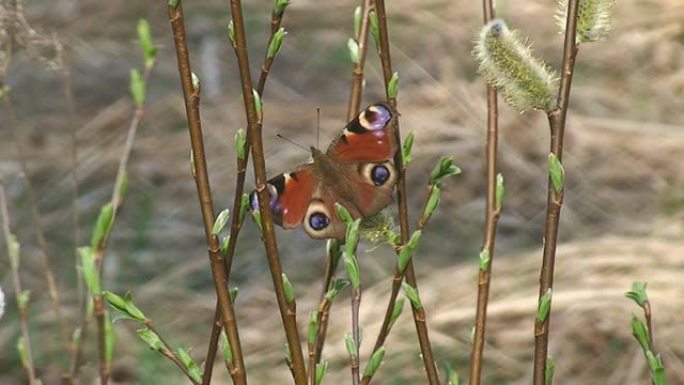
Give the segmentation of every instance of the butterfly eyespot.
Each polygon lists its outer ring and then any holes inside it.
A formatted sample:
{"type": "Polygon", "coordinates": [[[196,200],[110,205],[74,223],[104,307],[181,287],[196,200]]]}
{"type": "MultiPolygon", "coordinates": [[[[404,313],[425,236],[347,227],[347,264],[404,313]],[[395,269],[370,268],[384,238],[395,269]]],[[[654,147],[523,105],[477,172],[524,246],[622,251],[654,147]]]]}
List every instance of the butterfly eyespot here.
{"type": "Polygon", "coordinates": [[[389,180],[391,175],[390,170],[386,166],[382,165],[377,165],[372,168],[370,177],[375,186],[381,186],[385,184],[389,180]]]}
{"type": "Polygon", "coordinates": [[[380,130],[384,129],[392,118],[392,114],[390,110],[383,105],[379,104],[370,107],[360,113],[358,119],[361,126],[368,130],[373,131],[380,130]]]}
{"type": "Polygon", "coordinates": [[[316,231],[320,231],[326,228],[330,223],[330,218],[323,213],[319,212],[315,212],[310,215],[308,220],[310,228],[316,231]]]}

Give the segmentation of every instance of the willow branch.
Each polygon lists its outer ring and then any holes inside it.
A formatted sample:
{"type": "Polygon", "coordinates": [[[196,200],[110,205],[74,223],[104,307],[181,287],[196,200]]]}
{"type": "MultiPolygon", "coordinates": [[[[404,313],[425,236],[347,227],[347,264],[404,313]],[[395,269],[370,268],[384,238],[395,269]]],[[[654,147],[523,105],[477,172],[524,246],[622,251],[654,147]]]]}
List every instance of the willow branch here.
{"type": "Polygon", "coordinates": [[[178,64],[178,68],[184,96],[186,113],[191,143],[194,167],[193,173],[203,220],[204,227],[211,263],[213,277],[223,323],[232,351],[234,359],[234,368],[228,368],[234,384],[246,384],[246,377],[240,340],[231,301],[225,281],[217,279],[224,270],[217,263],[218,240],[212,234],[212,230],[215,219],[201,128],[199,109],[200,86],[194,87],[193,82],[185,31],[182,7],[180,0],[176,6],[168,5],[168,15],[172,30],[178,64]]]}
{"type": "Polygon", "coordinates": [[[258,123],[259,119],[257,115],[256,106],[253,94],[247,49],[246,38],[241,2],[240,0],[231,0],[231,10],[235,31],[235,48],[241,81],[244,105],[248,126],[247,135],[253,154],[252,158],[257,192],[262,220],[263,240],[274,285],[278,304],[289,347],[292,354],[292,365],[295,384],[300,385],[306,384],[306,372],[296,321],[293,314],[289,314],[289,307],[285,297],[282,276],[282,271],[273,224],[272,216],[268,204],[269,200],[266,188],[266,176],[261,127],[258,123]]]}
{"type": "MultiPolygon", "coordinates": [[[[211,376],[219,342],[221,322],[219,304],[217,302],[212,330],[206,358],[202,385],[208,385],[211,381],[211,376]]],[[[233,213],[236,214],[240,212],[242,198],[245,183],[247,166],[249,160],[250,148],[249,139],[245,151],[245,155],[243,158],[237,157],[237,172],[232,210],[233,213]]],[[[225,258],[225,275],[229,280],[237,239],[243,224],[239,215],[233,215],[231,219],[230,233],[228,245],[225,258]]],[[[275,58],[275,56],[269,57],[266,53],[262,66],[261,72],[256,90],[262,96],[266,82],[275,58]]],[[[268,46],[273,39],[276,32],[280,27],[284,12],[279,14],[273,12],[271,19],[271,33],[268,46]]]]}
{"type": "MultiPolygon", "coordinates": [[[[579,0],[569,0],[565,33],[561,81],[557,101],[557,107],[548,113],[548,118],[550,129],[550,150],[561,162],[563,149],[563,140],[572,79],[578,47],[576,43],[576,35],[578,8],[579,0]]],[[[556,191],[549,180],[548,189],[546,219],[544,234],[544,242],[543,259],[540,277],[540,283],[539,300],[549,290],[553,288],[553,279],[560,213],[563,199],[563,190],[556,191]]],[[[546,364],[548,353],[549,327],[551,313],[549,308],[548,316],[542,321],[537,317],[535,323],[535,342],[533,380],[533,385],[543,385],[545,380],[546,364]]]]}
{"type": "Polygon", "coordinates": [[[173,362],[185,375],[194,385],[201,385],[193,377],[189,372],[178,356],[173,350],[170,345],[162,336],[156,328],[153,323],[151,319],[146,319],[144,323],[147,328],[155,334],[163,345],[159,351],[163,355],[173,362]]]}
{"type": "Polygon", "coordinates": [[[359,48],[359,54],[358,61],[354,63],[347,117],[347,121],[353,120],[359,112],[362,94],[363,82],[363,73],[367,51],[370,20],[370,13],[372,6],[372,0],[363,0],[362,7],[362,15],[361,24],[358,36],[355,37],[359,48]]]}
{"type": "Polygon", "coordinates": [[[93,295],[94,311],[96,320],[98,337],[98,355],[99,365],[100,385],[107,385],[110,373],[110,367],[106,357],[106,324],[104,304],[104,300],[101,294],[93,295]]]}
{"type": "MultiPolygon", "coordinates": [[[[52,258],[49,252],[44,230],[41,219],[41,215],[38,208],[34,188],[29,174],[27,156],[18,134],[17,129],[17,120],[11,96],[11,92],[6,92],[3,98],[6,111],[8,116],[9,124],[16,147],[21,170],[25,177],[28,201],[31,207],[32,220],[38,246],[42,256],[43,270],[48,289],[48,293],[51,303],[53,312],[57,320],[61,338],[61,342],[67,353],[71,351],[70,346],[68,328],[62,312],[60,295],[58,290],[53,268],[52,267],[52,258]]],[[[0,80],[0,89],[5,88],[4,81],[0,80]]]]}
{"type": "MultiPolygon", "coordinates": [[[[18,263],[13,263],[11,259],[11,246],[13,237],[11,233],[9,215],[4,187],[1,175],[0,178],[0,219],[2,219],[2,230],[7,248],[8,257],[10,257],[11,274],[16,299],[22,294],[22,287],[18,267],[18,263]]],[[[26,359],[21,361],[26,373],[30,385],[37,384],[31,346],[26,304],[17,300],[21,336],[26,354],[26,359]]]]}
{"type": "MultiPolygon", "coordinates": [[[[413,314],[422,356],[429,385],[439,384],[439,380],[427,328],[424,308],[417,309],[412,307],[413,314]]],[[[387,17],[384,0],[374,0],[378,21],[380,46],[379,53],[381,61],[386,92],[393,73],[389,48],[389,38],[387,24],[387,17]]],[[[397,196],[401,234],[401,245],[406,244],[409,238],[409,224],[407,204],[407,194],[405,172],[401,151],[397,151],[394,157],[394,164],[398,171],[397,196]]],[[[408,264],[405,271],[406,280],[412,287],[417,288],[417,281],[414,270],[412,259],[408,264]]],[[[392,294],[396,290],[397,294],[401,284],[401,278],[393,280],[392,294]]],[[[397,122],[396,142],[401,149],[401,137],[398,123],[397,122]]],[[[396,100],[390,98],[388,93],[389,103],[396,108],[396,100]]],[[[396,294],[390,296],[392,308],[396,298],[396,294]]]]}
{"type": "MultiPolygon", "coordinates": [[[[320,361],[327,333],[329,322],[330,310],[333,304],[328,302],[327,306],[321,307],[319,304],[319,323],[318,321],[319,328],[315,346],[315,362],[317,365],[320,361]]],[[[321,296],[321,301],[325,301],[327,290],[329,289],[340,259],[340,258],[334,259],[332,254],[328,253],[326,255],[326,271],[324,281],[323,290],[321,296]]]]}
{"type": "MultiPolygon", "coordinates": [[[[486,159],[487,198],[485,213],[485,231],[482,249],[488,253],[489,259],[486,269],[479,269],[477,303],[474,335],[471,353],[469,385],[479,385],[481,380],[488,302],[489,298],[492,264],[495,243],[497,223],[500,216],[500,207],[496,206],[497,170],[498,115],[497,96],[496,88],[492,84],[487,84],[487,116],[486,159]]],[[[483,0],[484,23],[487,23],[495,17],[493,0],[483,0]]]]}

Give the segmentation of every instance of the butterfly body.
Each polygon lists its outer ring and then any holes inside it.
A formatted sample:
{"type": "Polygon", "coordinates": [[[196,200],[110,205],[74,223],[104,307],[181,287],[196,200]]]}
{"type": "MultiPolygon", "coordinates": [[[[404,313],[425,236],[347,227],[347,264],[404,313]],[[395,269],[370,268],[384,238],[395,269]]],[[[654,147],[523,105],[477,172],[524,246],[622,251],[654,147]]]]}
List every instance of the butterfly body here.
{"type": "MultiPolygon", "coordinates": [[[[269,206],[273,214],[274,222],[286,229],[297,228],[302,222],[307,233],[313,238],[319,239],[332,238],[343,240],[345,235],[345,226],[335,214],[334,204],[338,203],[344,206],[354,218],[367,217],[376,214],[392,201],[392,194],[397,178],[397,172],[390,160],[397,151],[395,135],[397,114],[391,107],[385,104],[374,104],[361,112],[333,141],[325,153],[312,147],[312,161],[300,166],[292,171],[281,174],[269,180],[266,185],[269,197],[269,206]]],[[[253,191],[250,201],[252,210],[258,210],[258,201],[253,191]]]]}

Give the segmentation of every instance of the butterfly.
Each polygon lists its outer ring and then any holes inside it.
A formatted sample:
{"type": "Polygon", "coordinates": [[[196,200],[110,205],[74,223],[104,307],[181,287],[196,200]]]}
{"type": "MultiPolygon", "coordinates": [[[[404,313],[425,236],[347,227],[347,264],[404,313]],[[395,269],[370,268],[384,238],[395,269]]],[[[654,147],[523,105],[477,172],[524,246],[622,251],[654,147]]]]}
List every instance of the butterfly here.
{"type": "MultiPolygon", "coordinates": [[[[272,213],[274,222],[285,229],[294,229],[303,223],[306,233],[314,239],[332,239],[345,240],[346,225],[337,217],[334,207],[335,203],[343,205],[350,213],[354,219],[373,216],[390,204],[394,188],[397,182],[398,172],[391,161],[398,148],[396,137],[398,112],[386,103],[377,103],[366,108],[342,130],[324,153],[318,149],[311,147],[311,162],[298,166],[293,170],[276,176],[267,181],[266,187],[269,198],[269,207],[272,213]]],[[[255,189],[250,196],[250,210],[259,211],[259,202],[255,189]]]]}

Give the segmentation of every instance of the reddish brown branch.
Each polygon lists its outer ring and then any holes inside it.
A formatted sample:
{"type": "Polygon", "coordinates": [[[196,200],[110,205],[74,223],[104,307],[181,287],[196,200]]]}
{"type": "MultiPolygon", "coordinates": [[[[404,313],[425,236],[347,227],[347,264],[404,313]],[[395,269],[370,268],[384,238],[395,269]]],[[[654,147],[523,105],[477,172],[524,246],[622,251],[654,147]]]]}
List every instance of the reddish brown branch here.
{"type": "MultiPolygon", "coordinates": [[[[578,47],[576,43],[576,31],[579,0],[569,0],[565,33],[561,81],[557,101],[557,107],[548,113],[548,118],[550,129],[550,151],[555,154],[559,161],[562,161],[564,132],[574,67],[578,47]]],[[[559,221],[563,198],[563,190],[556,191],[549,179],[548,189],[546,219],[544,237],[543,259],[540,276],[540,283],[539,300],[543,297],[545,293],[553,288],[553,278],[558,237],[559,221]]],[[[549,329],[551,314],[550,309],[548,315],[542,322],[538,316],[535,321],[535,340],[533,385],[544,385],[548,351],[549,329]]]]}
{"type": "MultiPolygon", "coordinates": [[[[497,169],[498,116],[497,95],[496,89],[493,85],[487,84],[487,115],[486,164],[487,196],[485,215],[485,229],[482,250],[487,252],[489,259],[486,269],[479,269],[477,303],[474,334],[471,355],[469,385],[480,385],[483,360],[488,302],[489,297],[492,265],[496,234],[497,223],[500,216],[500,207],[496,207],[497,169]]],[[[495,17],[493,0],[483,0],[484,23],[486,24],[495,17]]]]}
{"type": "Polygon", "coordinates": [[[351,121],[359,112],[362,95],[363,81],[363,73],[367,51],[370,20],[370,13],[372,6],[372,0],[363,0],[361,25],[358,36],[355,37],[359,50],[358,61],[354,64],[348,109],[347,117],[347,121],[351,121]]]}
{"type": "Polygon", "coordinates": [[[178,68],[185,100],[186,116],[188,124],[194,163],[194,175],[204,226],[216,291],[221,312],[221,317],[234,357],[234,367],[230,372],[234,384],[246,384],[246,373],[244,367],[242,351],[232,305],[225,280],[220,279],[225,272],[218,255],[218,240],[212,233],[214,221],[214,212],[203,141],[199,109],[200,86],[195,87],[191,70],[181,2],[175,7],[169,5],[168,10],[168,16],[171,24],[178,63],[178,68]]]}

